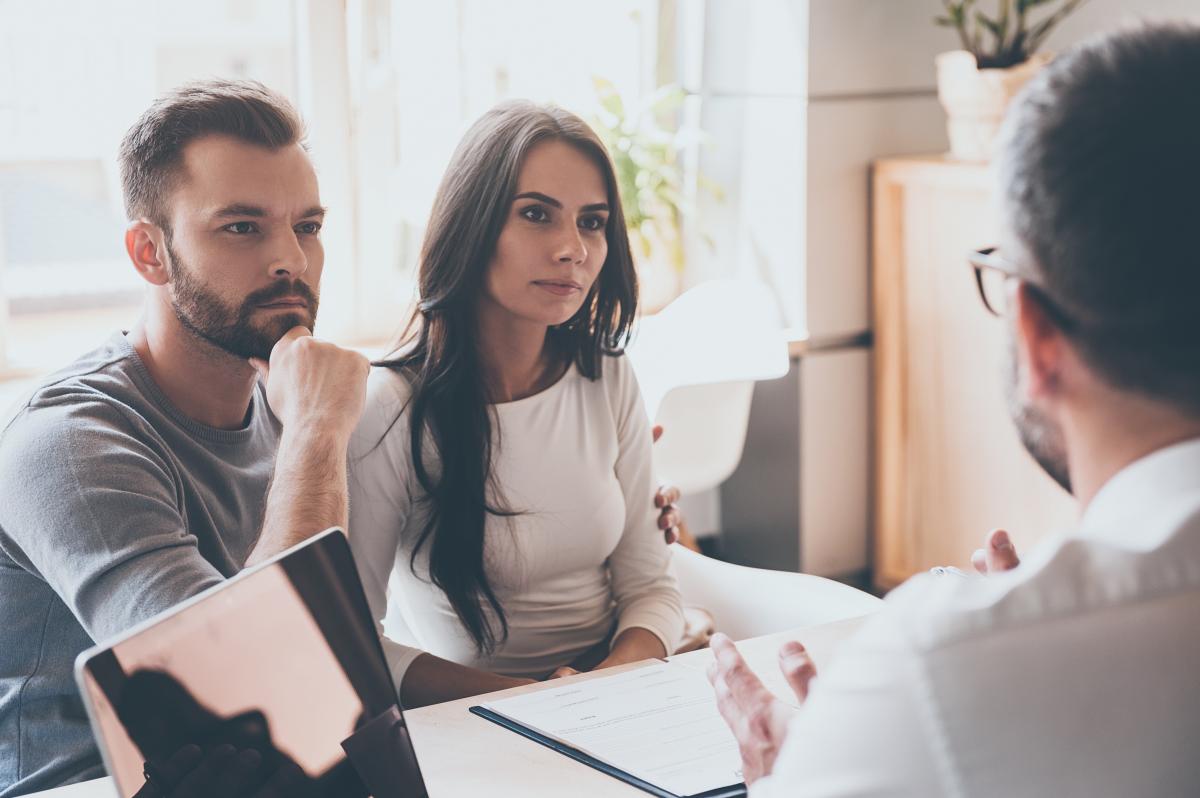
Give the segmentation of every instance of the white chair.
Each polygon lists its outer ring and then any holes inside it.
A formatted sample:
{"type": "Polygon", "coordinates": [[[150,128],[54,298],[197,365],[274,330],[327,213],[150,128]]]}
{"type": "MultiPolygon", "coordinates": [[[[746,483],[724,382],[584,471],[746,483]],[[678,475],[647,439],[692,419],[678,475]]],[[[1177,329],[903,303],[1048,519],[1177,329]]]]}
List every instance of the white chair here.
{"type": "Polygon", "coordinates": [[[716,630],[738,640],[857,617],[873,612],[882,606],[882,600],[868,593],[830,579],[811,575],[746,567],[710,558],[676,544],[671,547],[674,567],[685,604],[704,608],[713,616],[716,630]]]}
{"type": "Polygon", "coordinates": [[[656,477],[678,487],[685,496],[717,487],[733,473],[742,455],[755,381],[779,378],[788,372],[787,342],[780,323],[777,302],[765,284],[746,280],[713,280],[690,289],[655,316],[643,319],[628,353],[637,376],[649,418],[667,429],[663,438],[653,450],[656,477]]]}

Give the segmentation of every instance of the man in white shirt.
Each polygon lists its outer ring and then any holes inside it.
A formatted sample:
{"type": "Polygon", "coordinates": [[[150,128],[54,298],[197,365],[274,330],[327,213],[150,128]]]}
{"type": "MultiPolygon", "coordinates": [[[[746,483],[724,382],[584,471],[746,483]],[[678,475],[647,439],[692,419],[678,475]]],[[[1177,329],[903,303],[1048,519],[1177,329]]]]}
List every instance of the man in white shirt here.
{"type": "Polygon", "coordinates": [[[1200,794],[1200,339],[1200,249],[1192,232],[1200,221],[1200,28],[1158,25],[1097,39],[1060,56],[1025,91],[1008,114],[1000,164],[1003,233],[999,247],[973,256],[983,300],[1010,332],[1010,405],[1023,441],[1040,464],[1078,499],[1082,514],[1077,530],[1049,541],[1013,570],[983,578],[922,575],[902,585],[819,679],[803,648],[794,642],[781,651],[780,664],[804,704],[798,712],[771,697],[725,637],[714,638],[717,660],[710,672],[723,714],[740,742],[751,796],[1179,796],[1200,794]]]}

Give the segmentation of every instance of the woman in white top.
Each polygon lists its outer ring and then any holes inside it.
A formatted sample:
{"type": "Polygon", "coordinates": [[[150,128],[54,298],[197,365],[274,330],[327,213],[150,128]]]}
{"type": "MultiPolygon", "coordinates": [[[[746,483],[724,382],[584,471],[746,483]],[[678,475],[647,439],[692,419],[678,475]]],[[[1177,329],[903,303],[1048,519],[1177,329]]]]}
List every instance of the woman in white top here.
{"type": "Polygon", "coordinates": [[[474,124],[456,150],[436,198],[422,251],[417,311],[395,354],[370,375],[366,411],[351,444],[351,499],[349,535],[373,615],[408,646],[384,638],[385,651],[404,704],[412,706],[497,689],[577,668],[606,667],[671,653],[683,629],[682,609],[667,550],[656,532],[648,422],[629,361],[621,353],[635,315],[637,284],[613,169],[599,138],[579,118],[560,109],[513,101],[496,107],[474,124]]]}

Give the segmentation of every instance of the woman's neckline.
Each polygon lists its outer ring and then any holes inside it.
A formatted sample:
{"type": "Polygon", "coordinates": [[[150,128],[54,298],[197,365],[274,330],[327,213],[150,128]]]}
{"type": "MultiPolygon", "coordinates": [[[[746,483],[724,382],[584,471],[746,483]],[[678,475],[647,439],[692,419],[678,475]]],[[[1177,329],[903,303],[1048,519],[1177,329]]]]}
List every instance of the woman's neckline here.
{"type": "Polygon", "coordinates": [[[575,363],[570,361],[560,376],[548,385],[537,392],[512,400],[501,402],[492,402],[488,404],[498,410],[512,408],[536,402],[555,393],[567,382],[569,377],[576,371],[575,363]]]}

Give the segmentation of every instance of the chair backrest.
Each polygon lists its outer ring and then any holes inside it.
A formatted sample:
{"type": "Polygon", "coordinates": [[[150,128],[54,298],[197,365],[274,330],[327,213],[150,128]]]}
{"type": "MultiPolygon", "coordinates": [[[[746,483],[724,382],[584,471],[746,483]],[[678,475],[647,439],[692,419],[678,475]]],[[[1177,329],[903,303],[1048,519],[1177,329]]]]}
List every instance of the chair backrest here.
{"type": "Polygon", "coordinates": [[[685,604],[702,607],[713,615],[716,629],[737,640],[838,621],[871,613],[883,605],[882,600],[865,592],[836,581],[812,575],[745,567],[707,557],[675,544],[672,548],[674,569],[685,604]]]}
{"type": "Polygon", "coordinates": [[[734,471],[742,455],[754,381],[782,377],[788,370],[787,344],[779,322],[778,307],[769,289],[760,283],[742,280],[714,280],[687,291],[656,316],[643,319],[629,352],[650,418],[667,429],[664,438],[654,449],[655,475],[678,486],[686,495],[718,486],[734,471]]]}
{"type": "Polygon", "coordinates": [[[658,481],[677,486],[684,495],[691,495],[718,486],[731,476],[741,459],[747,430],[754,384],[751,380],[683,386],[669,391],[660,404],[656,422],[664,425],[664,436],[653,448],[654,473],[658,481]]]}

